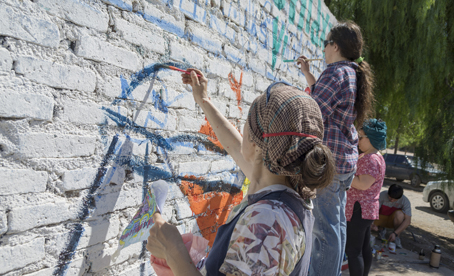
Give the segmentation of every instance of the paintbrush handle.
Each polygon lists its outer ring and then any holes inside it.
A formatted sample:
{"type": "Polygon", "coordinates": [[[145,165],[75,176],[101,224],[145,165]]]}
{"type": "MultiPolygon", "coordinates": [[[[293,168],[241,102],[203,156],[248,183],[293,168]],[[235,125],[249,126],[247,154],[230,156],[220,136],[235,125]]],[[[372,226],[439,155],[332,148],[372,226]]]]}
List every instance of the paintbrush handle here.
{"type": "MultiPolygon", "coordinates": [[[[190,75],[190,72],[173,66],[169,66],[168,65],[169,69],[182,72],[190,75]]],[[[195,74],[199,77],[201,77],[201,75],[197,74],[195,74]]]]}
{"type": "MultiPolygon", "coordinates": [[[[306,62],[311,61],[320,61],[324,59],[307,59],[305,60],[306,62]]],[[[287,63],[288,62],[296,62],[299,60],[283,60],[283,62],[287,63]]]]}

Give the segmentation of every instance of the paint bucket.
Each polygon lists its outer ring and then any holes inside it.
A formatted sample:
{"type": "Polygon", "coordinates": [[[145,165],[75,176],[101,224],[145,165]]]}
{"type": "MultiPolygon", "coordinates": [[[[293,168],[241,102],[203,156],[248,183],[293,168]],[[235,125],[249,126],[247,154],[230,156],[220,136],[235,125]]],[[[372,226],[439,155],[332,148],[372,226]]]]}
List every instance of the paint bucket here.
{"type": "Polygon", "coordinates": [[[382,256],[382,252],[380,251],[378,251],[376,255],[376,259],[379,260],[380,260],[382,256]]]}
{"type": "Polygon", "coordinates": [[[396,244],[393,242],[389,242],[388,248],[390,253],[395,253],[396,251],[396,244]]]}

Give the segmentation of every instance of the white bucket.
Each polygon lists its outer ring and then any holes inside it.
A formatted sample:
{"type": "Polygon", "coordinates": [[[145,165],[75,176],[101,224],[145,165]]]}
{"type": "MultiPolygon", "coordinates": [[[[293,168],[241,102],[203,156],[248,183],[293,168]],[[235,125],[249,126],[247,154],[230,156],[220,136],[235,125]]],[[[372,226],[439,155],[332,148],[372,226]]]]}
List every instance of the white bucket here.
{"type": "Polygon", "coordinates": [[[389,252],[394,253],[395,253],[396,249],[396,244],[393,242],[389,242],[389,247],[388,245],[389,252]]]}

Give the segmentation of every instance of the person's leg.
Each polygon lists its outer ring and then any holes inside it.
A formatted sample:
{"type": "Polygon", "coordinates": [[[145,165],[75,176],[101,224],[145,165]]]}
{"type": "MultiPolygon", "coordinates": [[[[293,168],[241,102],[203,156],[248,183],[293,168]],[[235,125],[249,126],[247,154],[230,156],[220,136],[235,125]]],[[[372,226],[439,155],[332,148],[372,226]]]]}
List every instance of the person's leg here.
{"type": "Polygon", "coordinates": [[[313,230],[313,240],[309,273],[310,276],[327,275],[337,276],[340,272],[339,266],[341,266],[341,259],[343,256],[341,252],[340,227],[339,223],[340,211],[339,186],[339,181],[336,177],[329,186],[322,190],[318,191],[317,196],[313,201],[314,208],[313,213],[315,220],[313,230]]]}
{"type": "Polygon", "coordinates": [[[370,245],[371,226],[372,222],[371,220],[363,220],[366,221],[366,226],[365,237],[363,246],[362,250],[362,254],[364,262],[364,270],[363,275],[366,276],[369,274],[370,269],[372,262],[373,257],[372,256],[372,249],[370,245]]]}
{"type": "Polygon", "coordinates": [[[400,210],[398,210],[393,213],[394,218],[393,219],[393,229],[396,230],[403,222],[405,217],[403,212],[400,210]]]}
{"type": "Polygon", "coordinates": [[[360,205],[357,201],[354,206],[354,211],[350,222],[347,222],[347,234],[346,249],[345,251],[347,255],[349,272],[351,276],[363,276],[364,268],[364,262],[361,253],[363,245],[364,237],[364,230],[360,228],[361,220],[361,212],[360,205]]]}
{"type": "MultiPolygon", "coordinates": [[[[345,209],[347,197],[346,190],[350,189],[354,176],[354,175],[357,169],[349,174],[339,175],[340,181],[340,190],[339,194],[340,198],[340,230],[341,236],[340,234],[341,242],[341,254],[345,251],[347,235],[347,223],[345,213],[345,209]]],[[[341,265],[340,263],[339,271],[341,271],[342,261],[341,259],[341,265]]]]}
{"type": "Polygon", "coordinates": [[[372,224],[372,220],[368,220],[362,219],[362,213],[360,204],[357,201],[354,206],[354,210],[352,218],[350,222],[347,222],[347,239],[346,252],[348,259],[349,272],[351,276],[361,276],[368,275],[372,261],[372,254],[370,246],[370,225],[372,224]]]}
{"type": "Polygon", "coordinates": [[[318,192],[316,198],[313,202],[314,206],[313,212],[315,219],[313,231],[313,243],[309,275],[331,275],[335,276],[341,273],[342,260],[345,248],[346,234],[345,203],[346,205],[346,187],[350,186],[355,172],[348,174],[336,175],[332,183],[326,188],[318,192]],[[326,265],[328,262],[330,265],[326,265]]]}

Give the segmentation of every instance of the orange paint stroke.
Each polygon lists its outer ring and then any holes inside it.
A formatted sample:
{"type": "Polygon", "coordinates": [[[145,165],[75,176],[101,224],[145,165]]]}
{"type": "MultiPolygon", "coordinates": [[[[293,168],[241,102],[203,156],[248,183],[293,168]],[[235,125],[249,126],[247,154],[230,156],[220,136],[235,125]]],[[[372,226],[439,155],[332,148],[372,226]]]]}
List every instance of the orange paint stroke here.
{"type": "Polygon", "coordinates": [[[227,192],[215,192],[213,191],[205,193],[200,185],[187,181],[182,180],[180,190],[187,196],[192,212],[197,216],[196,220],[203,237],[209,240],[209,246],[212,246],[219,226],[223,225],[225,223],[232,208],[240,203],[243,198],[243,193],[239,192],[235,194],[231,194],[227,192]]]}
{"type": "Polygon", "coordinates": [[[232,73],[229,73],[228,77],[231,89],[235,92],[237,100],[237,104],[240,111],[242,111],[242,108],[240,107],[241,97],[241,92],[242,80],[243,72],[241,72],[240,79],[239,83],[238,81],[237,81],[232,73]]]}
{"type": "Polygon", "coordinates": [[[205,119],[206,123],[205,124],[201,126],[200,130],[198,132],[202,134],[204,134],[208,136],[208,140],[210,141],[216,146],[223,150],[224,149],[223,147],[216,136],[214,131],[207,119],[206,117],[205,119]]]}

